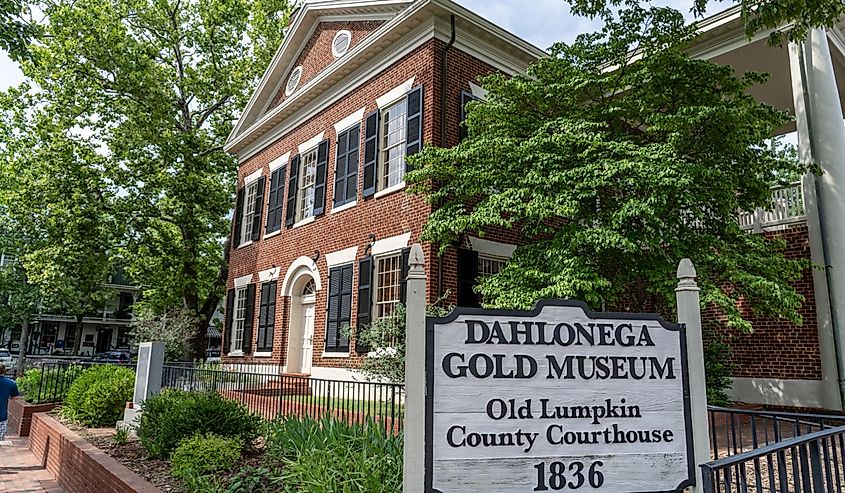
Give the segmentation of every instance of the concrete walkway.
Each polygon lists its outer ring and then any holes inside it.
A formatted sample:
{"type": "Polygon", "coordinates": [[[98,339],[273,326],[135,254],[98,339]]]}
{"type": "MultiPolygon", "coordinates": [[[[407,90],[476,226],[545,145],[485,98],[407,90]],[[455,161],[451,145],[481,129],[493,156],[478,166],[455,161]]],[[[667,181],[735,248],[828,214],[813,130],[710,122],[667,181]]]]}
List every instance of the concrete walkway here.
{"type": "Polygon", "coordinates": [[[7,441],[0,444],[0,492],[5,493],[63,493],[63,489],[58,484],[49,472],[41,464],[28,448],[28,438],[7,437],[7,441]]]}

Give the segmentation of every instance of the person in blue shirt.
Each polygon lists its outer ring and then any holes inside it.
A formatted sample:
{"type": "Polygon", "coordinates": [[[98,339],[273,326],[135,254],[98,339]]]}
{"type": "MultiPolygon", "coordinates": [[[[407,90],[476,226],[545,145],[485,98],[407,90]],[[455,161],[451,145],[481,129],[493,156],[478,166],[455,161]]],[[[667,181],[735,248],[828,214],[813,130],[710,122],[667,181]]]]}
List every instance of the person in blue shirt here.
{"type": "Polygon", "coordinates": [[[0,364],[0,442],[4,441],[7,429],[8,415],[8,405],[10,398],[17,397],[19,394],[18,388],[15,381],[5,376],[6,368],[1,362],[0,364]]]}

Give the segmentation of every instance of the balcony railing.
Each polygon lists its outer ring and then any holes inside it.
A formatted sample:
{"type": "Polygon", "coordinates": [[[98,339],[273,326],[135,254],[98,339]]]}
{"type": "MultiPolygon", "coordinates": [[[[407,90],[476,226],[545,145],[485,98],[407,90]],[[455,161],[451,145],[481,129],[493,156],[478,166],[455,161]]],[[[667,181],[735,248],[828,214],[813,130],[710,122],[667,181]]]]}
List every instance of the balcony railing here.
{"type": "Polygon", "coordinates": [[[803,221],[805,217],[805,206],[802,186],[801,182],[796,182],[786,186],[773,187],[769,208],[759,208],[752,212],[739,211],[739,222],[742,229],[761,231],[765,228],[770,228],[803,221]]]}

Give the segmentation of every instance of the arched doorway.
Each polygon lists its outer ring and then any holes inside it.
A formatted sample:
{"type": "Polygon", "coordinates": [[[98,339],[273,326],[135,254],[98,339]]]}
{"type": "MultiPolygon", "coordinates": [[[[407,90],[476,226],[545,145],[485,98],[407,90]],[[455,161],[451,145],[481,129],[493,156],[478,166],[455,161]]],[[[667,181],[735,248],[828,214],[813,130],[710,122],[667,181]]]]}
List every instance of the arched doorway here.
{"type": "Polygon", "coordinates": [[[299,276],[294,283],[291,295],[291,309],[290,328],[288,340],[287,373],[311,373],[314,347],[313,343],[316,307],[316,294],[317,288],[314,278],[307,274],[299,276]]]}

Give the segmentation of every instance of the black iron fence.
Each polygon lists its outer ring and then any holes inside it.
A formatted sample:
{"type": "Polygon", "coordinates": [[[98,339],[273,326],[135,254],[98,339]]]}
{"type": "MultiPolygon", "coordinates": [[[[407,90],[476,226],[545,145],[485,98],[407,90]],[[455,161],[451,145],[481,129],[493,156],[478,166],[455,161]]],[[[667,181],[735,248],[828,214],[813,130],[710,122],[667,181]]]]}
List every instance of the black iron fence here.
{"type": "Polygon", "coordinates": [[[710,446],[714,461],[701,465],[704,493],[843,493],[845,476],[845,416],[838,415],[750,410],[709,407],[710,446]]]}
{"type": "Polygon", "coordinates": [[[738,454],[793,438],[836,427],[845,426],[845,416],[838,415],[784,412],[716,407],[710,406],[708,411],[710,434],[710,446],[713,460],[738,454]]]}
{"type": "Polygon", "coordinates": [[[274,365],[246,365],[233,369],[228,365],[168,364],[163,367],[162,388],[176,388],[188,391],[214,391],[245,404],[249,409],[267,419],[274,419],[280,416],[319,417],[330,415],[349,422],[363,423],[371,419],[383,425],[387,431],[396,433],[401,430],[404,413],[404,386],[399,384],[358,381],[346,381],[323,379],[281,373],[281,368],[274,365]]]}
{"type": "Polygon", "coordinates": [[[704,493],[842,493],[845,478],[845,425],[794,437],[701,465],[704,493]]]}
{"type": "Polygon", "coordinates": [[[104,365],[116,365],[135,370],[135,364],[124,363],[65,361],[53,361],[37,363],[25,371],[16,370],[14,377],[18,385],[21,394],[27,402],[36,404],[61,402],[72,384],[82,371],[93,366],[104,365]]]}

